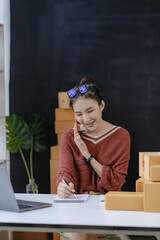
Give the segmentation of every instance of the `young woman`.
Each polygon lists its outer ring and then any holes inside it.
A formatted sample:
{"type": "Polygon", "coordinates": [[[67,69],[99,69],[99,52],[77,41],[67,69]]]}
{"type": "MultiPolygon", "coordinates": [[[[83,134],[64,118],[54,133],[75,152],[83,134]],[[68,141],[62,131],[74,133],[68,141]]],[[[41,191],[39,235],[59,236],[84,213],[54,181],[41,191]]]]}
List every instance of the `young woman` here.
{"type": "MultiPolygon", "coordinates": [[[[65,132],[62,137],[60,148],[60,169],[58,175],[56,184],[57,186],[57,193],[59,197],[67,198],[74,192],[80,194],[86,193],[93,194],[104,194],[110,191],[120,191],[123,184],[124,184],[127,173],[130,156],[130,137],[128,131],[121,127],[112,124],[102,119],[102,115],[105,105],[102,95],[95,83],[91,78],[87,77],[82,79],[79,85],[68,91],[68,95],[70,98],[70,104],[74,111],[76,118],[79,123],[86,131],[80,135],[76,135],[76,127],[65,132]],[[68,184],[68,185],[63,181],[64,179],[68,184]]],[[[84,237],[80,239],[85,239],[84,237]]]]}

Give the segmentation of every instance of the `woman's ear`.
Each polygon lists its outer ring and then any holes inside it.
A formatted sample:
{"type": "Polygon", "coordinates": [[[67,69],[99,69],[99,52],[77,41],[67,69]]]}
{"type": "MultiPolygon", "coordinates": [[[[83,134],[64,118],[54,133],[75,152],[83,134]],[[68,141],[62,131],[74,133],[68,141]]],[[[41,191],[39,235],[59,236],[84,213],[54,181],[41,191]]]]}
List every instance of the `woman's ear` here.
{"type": "Polygon", "coordinates": [[[105,107],[105,103],[104,100],[102,100],[100,105],[101,111],[103,111],[105,107]]]}

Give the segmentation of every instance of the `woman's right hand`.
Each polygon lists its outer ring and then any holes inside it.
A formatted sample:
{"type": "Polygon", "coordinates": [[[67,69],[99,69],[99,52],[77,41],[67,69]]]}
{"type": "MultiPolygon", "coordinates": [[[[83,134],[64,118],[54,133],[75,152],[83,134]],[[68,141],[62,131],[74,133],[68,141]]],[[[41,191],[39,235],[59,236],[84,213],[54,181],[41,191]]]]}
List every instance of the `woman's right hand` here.
{"type": "Polygon", "coordinates": [[[73,192],[75,192],[74,189],[74,184],[70,182],[68,185],[66,183],[62,182],[60,182],[57,188],[57,193],[59,198],[69,198],[72,194],[73,196],[73,192]]]}

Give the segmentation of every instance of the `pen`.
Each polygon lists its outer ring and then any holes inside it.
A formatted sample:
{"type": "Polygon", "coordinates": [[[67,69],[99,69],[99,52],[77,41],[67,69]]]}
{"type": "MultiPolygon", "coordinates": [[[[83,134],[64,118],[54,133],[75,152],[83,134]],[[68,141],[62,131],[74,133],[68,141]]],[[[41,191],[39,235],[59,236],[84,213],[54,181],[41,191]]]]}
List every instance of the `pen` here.
{"type": "MultiPolygon", "coordinates": [[[[69,184],[63,179],[62,178],[62,182],[69,186],[69,184]]],[[[74,191],[73,189],[72,192],[75,197],[77,197],[77,196],[74,191]]]]}

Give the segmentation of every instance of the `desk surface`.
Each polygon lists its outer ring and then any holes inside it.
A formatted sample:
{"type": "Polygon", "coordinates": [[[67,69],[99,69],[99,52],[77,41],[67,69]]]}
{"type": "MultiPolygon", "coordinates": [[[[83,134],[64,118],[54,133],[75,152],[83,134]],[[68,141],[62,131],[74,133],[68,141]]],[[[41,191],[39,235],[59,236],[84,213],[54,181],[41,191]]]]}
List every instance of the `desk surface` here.
{"type": "MultiPolygon", "coordinates": [[[[54,203],[52,207],[20,213],[11,212],[7,211],[0,211],[0,230],[34,231],[59,232],[61,231],[76,232],[105,233],[128,233],[132,233],[139,234],[140,232],[147,235],[153,235],[154,232],[160,232],[160,213],[154,213],[139,211],[114,211],[104,209],[104,202],[100,202],[100,196],[90,196],[86,203],[54,203]]],[[[54,199],[56,195],[47,194],[16,194],[16,198],[21,199],[49,202],[53,203],[53,199],[54,199]]]]}

